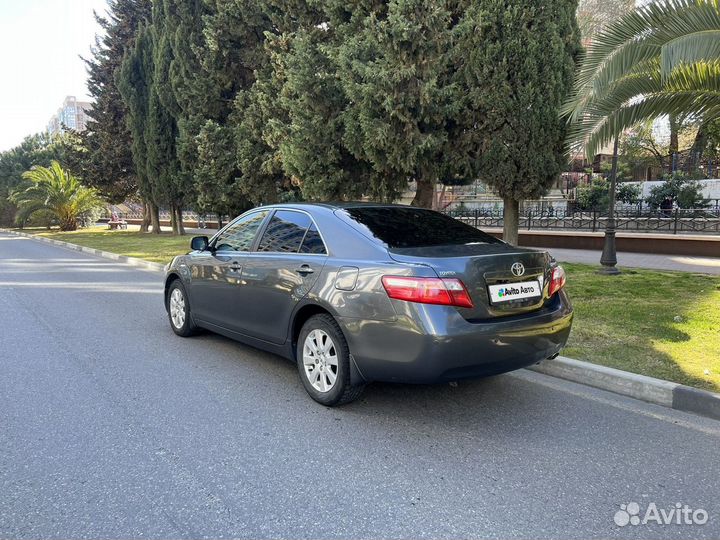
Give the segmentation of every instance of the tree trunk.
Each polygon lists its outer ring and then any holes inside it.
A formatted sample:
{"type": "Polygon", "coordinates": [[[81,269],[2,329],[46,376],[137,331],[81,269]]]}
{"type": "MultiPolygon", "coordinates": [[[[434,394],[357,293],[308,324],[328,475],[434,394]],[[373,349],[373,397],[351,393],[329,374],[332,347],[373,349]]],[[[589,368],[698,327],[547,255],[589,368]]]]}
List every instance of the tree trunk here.
{"type": "Polygon", "coordinates": [[[678,153],[679,147],[679,138],[678,136],[679,126],[676,115],[670,115],[669,118],[670,135],[669,150],[669,154],[671,166],[671,172],[674,172],[676,165],[676,159],[674,156],[678,153]]]}
{"type": "Polygon", "coordinates": [[[679,138],[678,133],[679,129],[679,125],[677,121],[677,117],[674,115],[670,115],[669,119],[670,135],[669,150],[670,154],[678,152],[679,148],[679,138]]]}
{"type": "Polygon", "coordinates": [[[217,216],[218,230],[222,229],[224,225],[223,222],[221,213],[218,213],[217,216]]]}
{"type": "Polygon", "coordinates": [[[411,203],[412,206],[424,208],[431,208],[433,203],[434,193],[434,187],[431,180],[421,176],[422,177],[417,178],[417,186],[415,195],[411,203]]]}
{"type": "Polygon", "coordinates": [[[519,201],[512,198],[504,198],[503,217],[503,240],[508,243],[514,246],[518,245],[519,212],[519,201]]]}
{"type": "Polygon", "coordinates": [[[178,232],[177,234],[181,235],[185,235],[186,233],[184,226],[183,221],[182,207],[178,207],[176,210],[177,214],[177,218],[176,220],[178,232]]]}
{"type": "Polygon", "coordinates": [[[142,222],[140,226],[140,232],[148,233],[151,220],[151,216],[149,207],[149,203],[145,200],[143,200],[143,215],[142,222]]]}
{"type": "Polygon", "coordinates": [[[177,207],[173,202],[170,206],[170,223],[173,236],[178,234],[177,215],[177,207]]]}
{"type": "Polygon", "coordinates": [[[438,195],[436,199],[436,203],[434,207],[434,209],[442,211],[446,205],[444,204],[444,200],[447,186],[444,184],[442,184],[441,190],[438,195]]]}
{"type": "Polygon", "coordinates": [[[74,216],[66,216],[60,219],[59,227],[61,231],[73,231],[77,230],[78,226],[78,222],[74,216]]]}
{"type": "Polygon", "coordinates": [[[159,214],[159,210],[158,206],[154,203],[150,202],[149,205],[149,210],[151,225],[151,232],[154,234],[160,234],[161,232],[160,219],[159,214]]]}
{"type": "Polygon", "coordinates": [[[699,168],[702,160],[703,152],[707,144],[707,133],[705,129],[705,124],[701,124],[699,127],[692,145],[691,150],[691,158],[693,162],[694,168],[699,168]]]}

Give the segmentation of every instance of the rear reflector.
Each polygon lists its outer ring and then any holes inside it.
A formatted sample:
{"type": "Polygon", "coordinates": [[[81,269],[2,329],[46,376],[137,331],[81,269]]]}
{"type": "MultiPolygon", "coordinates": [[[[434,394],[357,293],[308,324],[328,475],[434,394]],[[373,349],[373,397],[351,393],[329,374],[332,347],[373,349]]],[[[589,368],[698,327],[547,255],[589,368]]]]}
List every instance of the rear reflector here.
{"type": "Polygon", "coordinates": [[[412,302],[445,305],[469,308],[473,307],[472,301],[463,283],[457,279],[449,279],[394,276],[383,276],[382,283],[387,293],[390,298],[412,302]]]}
{"type": "Polygon", "coordinates": [[[566,275],[564,269],[560,266],[556,266],[553,270],[549,286],[549,290],[548,294],[551,296],[558,291],[565,285],[566,281],[566,275]]]}

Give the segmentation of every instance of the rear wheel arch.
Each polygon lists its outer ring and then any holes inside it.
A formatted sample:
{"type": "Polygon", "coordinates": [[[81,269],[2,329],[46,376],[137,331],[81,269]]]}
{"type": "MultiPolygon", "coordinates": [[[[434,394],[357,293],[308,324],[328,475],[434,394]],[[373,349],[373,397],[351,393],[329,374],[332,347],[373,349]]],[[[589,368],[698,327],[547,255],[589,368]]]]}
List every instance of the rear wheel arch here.
{"type": "Polygon", "coordinates": [[[327,310],[323,311],[310,316],[302,325],[297,341],[294,346],[296,362],[302,383],[309,395],[321,404],[328,406],[341,405],[353,401],[362,393],[365,382],[356,371],[350,350],[342,329],[335,318],[327,310]],[[308,342],[315,343],[310,345],[306,347],[308,342]]]}
{"type": "MultiPolygon", "coordinates": [[[[312,316],[325,314],[333,318],[342,336],[350,347],[350,343],[342,327],[339,323],[338,316],[329,309],[319,304],[313,303],[307,303],[297,309],[292,319],[290,327],[290,340],[291,360],[297,362],[297,344],[300,333],[304,325],[312,316]]],[[[361,385],[367,382],[358,367],[350,349],[350,378],[352,385],[361,385]]]]}
{"type": "Polygon", "coordinates": [[[334,314],[327,309],[318,304],[308,303],[297,309],[292,319],[290,329],[290,339],[293,352],[293,359],[296,359],[296,347],[298,338],[301,330],[306,321],[310,319],[312,316],[320,314],[326,314],[337,320],[334,314]]]}

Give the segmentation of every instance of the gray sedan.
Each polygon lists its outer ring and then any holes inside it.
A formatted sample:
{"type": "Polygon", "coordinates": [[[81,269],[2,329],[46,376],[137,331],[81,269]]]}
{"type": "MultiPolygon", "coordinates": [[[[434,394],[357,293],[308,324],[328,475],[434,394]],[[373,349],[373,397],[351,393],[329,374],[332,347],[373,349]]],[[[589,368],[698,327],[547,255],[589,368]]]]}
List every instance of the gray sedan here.
{"type": "Polygon", "coordinates": [[[238,217],[212,237],[193,237],[190,254],[176,257],[166,269],[165,302],[173,332],[187,337],[204,328],[296,361],[303,385],[314,400],[326,405],[337,405],[356,399],[366,382],[379,381],[430,383],[504,373],[556,356],[569,338],[573,311],[565,290],[565,273],[546,252],[514,247],[464,223],[434,211],[405,206],[368,203],[288,204],[255,208],[238,217]]]}

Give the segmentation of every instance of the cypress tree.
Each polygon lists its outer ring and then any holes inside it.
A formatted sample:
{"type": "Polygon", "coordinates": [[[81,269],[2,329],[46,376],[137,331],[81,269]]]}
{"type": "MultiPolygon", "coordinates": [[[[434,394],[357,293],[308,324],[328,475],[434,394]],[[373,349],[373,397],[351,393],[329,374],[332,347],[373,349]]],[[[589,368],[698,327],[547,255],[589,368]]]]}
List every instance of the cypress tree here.
{"type": "Polygon", "coordinates": [[[579,48],[579,34],[575,18],[576,0],[472,0],[456,26],[452,59],[454,82],[462,99],[453,120],[451,137],[454,158],[463,170],[462,174],[475,176],[489,185],[504,199],[504,239],[513,244],[517,243],[519,200],[541,196],[557,177],[564,162],[564,120],[560,118],[559,109],[571,87],[575,61],[579,48]]]}
{"type": "Polygon", "coordinates": [[[149,98],[149,114],[145,137],[147,146],[147,166],[149,179],[155,185],[161,201],[169,207],[171,226],[174,234],[185,234],[182,218],[182,210],[187,202],[194,199],[191,173],[183,169],[178,154],[179,122],[183,116],[183,112],[176,98],[171,79],[171,67],[176,60],[175,37],[179,22],[172,1],[157,1],[153,6],[151,31],[153,60],[153,67],[149,98]]]}
{"type": "Polygon", "coordinates": [[[328,53],[342,37],[333,23],[311,24],[292,32],[276,37],[272,43],[273,80],[279,96],[276,102],[275,117],[269,122],[270,130],[267,138],[278,151],[278,156],[284,171],[294,183],[300,186],[305,198],[339,200],[359,197],[369,190],[372,169],[369,162],[357,158],[343,143],[344,127],[343,113],[349,104],[337,75],[335,65],[328,53]]]}
{"type": "Polygon", "coordinates": [[[152,77],[154,68],[152,38],[149,28],[146,24],[140,24],[133,48],[127,51],[119,69],[117,81],[118,89],[127,108],[126,124],[131,137],[131,151],[140,195],[146,203],[153,233],[160,233],[159,211],[157,201],[161,200],[156,184],[151,181],[148,165],[148,128],[150,113],[150,98],[152,91],[152,77]]]}
{"type": "Polygon", "coordinates": [[[277,98],[269,64],[269,51],[266,47],[267,34],[280,28],[272,19],[279,13],[270,1],[247,2],[237,0],[232,2],[216,2],[214,13],[206,18],[205,34],[207,39],[203,65],[219,91],[215,92],[216,114],[208,118],[200,132],[199,156],[203,158],[202,177],[215,180],[204,185],[202,192],[206,199],[220,202],[222,207],[239,211],[251,204],[276,202],[284,178],[277,156],[277,152],[268,141],[268,127],[276,114],[277,98]],[[232,148],[233,159],[223,157],[232,148]]]}
{"type": "Polygon", "coordinates": [[[412,205],[431,207],[435,182],[453,174],[453,163],[449,160],[447,122],[457,105],[453,87],[449,82],[447,58],[451,43],[453,14],[450,3],[433,0],[396,0],[376,3],[366,11],[356,7],[342,30],[343,36],[333,53],[338,69],[338,77],[348,103],[343,115],[345,133],[344,142],[356,157],[370,162],[376,172],[381,173],[385,191],[393,195],[405,188],[409,179],[417,180],[417,190],[412,205]]]}
{"type": "Polygon", "coordinates": [[[133,49],[139,24],[150,17],[151,0],[109,0],[106,16],[95,15],[97,21],[105,34],[96,40],[96,45],[90,58],[85,60],[88,72],[88,91],[93,100],[93,107],[88,113],[87,130],[79,135],[82,145],[88,150],[82,162],[84,182],[96,188],[112,202],[120,202],[138,193],[138,183],[131,150],[132,144],[131,134],[127,124],[127,108],[117,87],[117,79],[123,58],[127,52],[133,49]]]}

